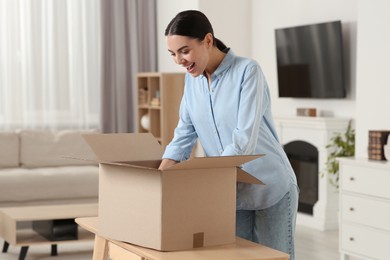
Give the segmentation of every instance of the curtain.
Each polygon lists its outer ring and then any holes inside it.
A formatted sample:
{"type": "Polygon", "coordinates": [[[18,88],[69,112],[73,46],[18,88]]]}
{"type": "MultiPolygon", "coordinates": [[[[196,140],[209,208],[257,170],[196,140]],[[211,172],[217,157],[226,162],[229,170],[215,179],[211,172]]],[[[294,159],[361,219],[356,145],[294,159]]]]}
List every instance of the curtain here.
{"type": "Polygon", "coordinates": [[[110,133],[131,132],[135,131],[136,114],[135,107],[136,102],[135,97],[136,76],[137,72],[145,72],[156,71],[157,67],[156,15],[156,0],[118,0],[112,1],[106,0],[102,0],[102,59],[102,80],[101,127],[102,131],[110,133]]]}
{"type": "Polygon", "coordinates": [[[100,25],[101,9],[100,0],[0,0],[0,130],[18,128],[99,128],[101,76],[101,34],[100,25]]]}

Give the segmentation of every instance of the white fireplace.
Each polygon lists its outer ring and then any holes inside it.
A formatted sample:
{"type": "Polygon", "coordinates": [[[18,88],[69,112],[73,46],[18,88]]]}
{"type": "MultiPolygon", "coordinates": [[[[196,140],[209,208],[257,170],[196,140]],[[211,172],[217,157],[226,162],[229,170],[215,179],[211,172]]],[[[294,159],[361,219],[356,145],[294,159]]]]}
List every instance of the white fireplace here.
{"type": "Polygon", "coordinates": [[[325,165],[329,151],[326,147],[329,143],[331,138],[337,133],[345,131],[350,119],[329,117],[275,117],[275,123],[281,143],[285,145],[295,141],[303,141],[309,143],[318,149],[318,174],[326,173],[323,177],[318,176],[318,201],[314,204],[312,215],[298,212],[297,221],[297,225],[303,225],[322,230],[330,230],[338,228],[338,193],[337,188],[330,183],[325,170],[325,165]]]}

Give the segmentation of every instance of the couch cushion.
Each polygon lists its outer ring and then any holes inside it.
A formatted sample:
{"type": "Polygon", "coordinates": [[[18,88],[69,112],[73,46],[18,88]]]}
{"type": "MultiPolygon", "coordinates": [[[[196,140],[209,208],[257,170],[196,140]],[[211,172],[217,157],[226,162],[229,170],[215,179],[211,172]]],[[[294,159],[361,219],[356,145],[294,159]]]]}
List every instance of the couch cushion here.
{"type": "Polygon", "coordinates": [[[50,167],[30,169],[22,168],[0,169],[0,203],[19,202],[46,200],[62,200],[80,198],[98,198],[98,166],[67,166],[65,167],[50,167]]]}
{"type": "Polygon", "coordinates": [[[6,132],[0,132],[0,168],[17,167],[19,167],[19,145],[20,147],[19,137],[18,133],[6,132]]]}
{"type": "Polygon", "coordinates": [[[58,131],[31,130],[22,130],[20,134],[21,150],[20,149],[21,159],[21,166],[27,168],[32,168],[54,166],[86,165],[97,165],[95,157],[92,151],[82,137],[81,134],[86,132],[91,133],[91,131],[64,130],[58,131]],[[77,157],[79,158],[90,159],[90,161],[86,160],[78,160],[67,158],[68,157],[77,157]]]}

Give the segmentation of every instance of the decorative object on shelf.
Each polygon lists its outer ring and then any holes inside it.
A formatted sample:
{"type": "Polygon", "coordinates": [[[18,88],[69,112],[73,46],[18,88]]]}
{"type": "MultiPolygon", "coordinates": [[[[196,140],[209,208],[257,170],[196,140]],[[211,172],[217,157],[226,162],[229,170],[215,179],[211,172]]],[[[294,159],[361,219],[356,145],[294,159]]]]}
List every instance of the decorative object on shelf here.
{"type": "Polygon", "coordinates": [[[150,124],[151,124],[149,115],[147,114],[146,114],[142,116],[140,122],[141,126],[146,130],[150,130],[150,124]]]}
{"type": "Polygon", "coordinates": [[[153,106],[160,106],[160,91],[157,90],[155,94],[155,97],[152,98],[150,105],[153,106]]]}
{"type": "MultiPolygon", "coordinates": [[[[345,132],[336,134],[330,139],[330,143],[325,147],[331,150],[327,157],[326,165],[326,169],[330,183],[338,189],[339,187],[339,163],[337,160],[338,157],[351,157],[355,155],[355,131],[352,127],[352,123],[353,122],[349,121],[347,128],[345,132]]],[[[325,174],[320,175],[323,177],[325,174]]]]}
{"type": "Polygon", "coordinates": [[[297,116],[303,116],[316,117],[317,113],[316,112],[316,108],[297,108],[297,116]]]}
{"type": "Polygon", "coordinates": [[[384,156],[387,161],[390,161],[390,144],[386,144],[388,145],[384,145],[384,156]]]}
{"type": "Polygon", "coordinates": [[[388,137],[390,133],[390,130],[369,130],[369,135],[368,154],[368,158],[371,160],[386,160],[385,156],[384,145],[386,144],[388,137]]]}
{"type": "Polygon", "coordinates": [[[387,140],[386,145],[385,143],[383,150],[384,148],[384,155],[386,160],[389,161],[390,161],[390,136],[389,134],[387,140]]]}
{"type": "Polygon", "coordinates": [[[151,106],[160,106],[160,100],[157,98],[153,98],[150,103],[151,106]]]}
{"type": "Polygon", "coordinates": [[[138,98],[138,103],[139,105],[143,105],[147,104],[147,93],[148,95],[147,91],[148,91],[146,86],[145,88],[141,88],[139,89],[138,98]]]}

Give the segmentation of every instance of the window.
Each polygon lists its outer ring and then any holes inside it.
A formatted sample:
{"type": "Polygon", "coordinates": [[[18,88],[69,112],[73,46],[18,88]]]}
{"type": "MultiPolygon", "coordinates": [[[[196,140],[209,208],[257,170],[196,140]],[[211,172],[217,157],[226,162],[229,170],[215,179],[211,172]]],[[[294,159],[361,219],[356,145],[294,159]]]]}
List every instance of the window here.
{"type": "Polygon", "coordinates": [[[100,1],[92,0],[66,0],[62,1],[28,0],[1,0],[0,6],[0,130],[25,127],[44,128],[97,128],[99,124],[101,82],[100,1]]]}

